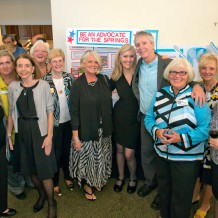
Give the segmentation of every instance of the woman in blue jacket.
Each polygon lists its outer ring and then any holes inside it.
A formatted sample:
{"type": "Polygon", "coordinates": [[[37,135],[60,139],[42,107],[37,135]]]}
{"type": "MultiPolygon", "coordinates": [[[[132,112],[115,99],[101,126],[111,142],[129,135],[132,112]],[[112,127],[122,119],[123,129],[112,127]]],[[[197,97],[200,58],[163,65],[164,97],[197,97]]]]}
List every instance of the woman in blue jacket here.
{"type": "Polygon", "coordinates": [[[200,108],[199,105],[195,106],[194,101],[191,97],[192,88],[187,84],[194,79],[194,72],[192,66],[187,60],[180,58],[174,60],[169,64],[164,73],[164,78],[168,80],[171,85],[160,90],[153,99],[145,119],[145,125],[147,129],[153,137],[155,142],[154,146],[157,153],[157,171],[158,185],[160,196],[160,210],[162,218],[175,217],[188,218],[189,216],[192,203],[192,197],[195,183],[198,173],[200,162],[203,158],[204,152],[205,141],[208,137],[210,117],[211,117],[208,105],[204,107],[200,108]]]}

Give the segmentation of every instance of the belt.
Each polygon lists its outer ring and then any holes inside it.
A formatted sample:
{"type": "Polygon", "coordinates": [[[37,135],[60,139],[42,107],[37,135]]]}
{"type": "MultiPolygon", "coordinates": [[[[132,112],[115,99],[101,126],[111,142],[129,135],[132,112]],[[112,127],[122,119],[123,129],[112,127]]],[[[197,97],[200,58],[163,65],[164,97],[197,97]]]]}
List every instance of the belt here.
{"type": "Polygon", "coordinates": [[[20,116],[19,119],[28,120],[37,120],[40,119],[36,116],[20,116]]]}

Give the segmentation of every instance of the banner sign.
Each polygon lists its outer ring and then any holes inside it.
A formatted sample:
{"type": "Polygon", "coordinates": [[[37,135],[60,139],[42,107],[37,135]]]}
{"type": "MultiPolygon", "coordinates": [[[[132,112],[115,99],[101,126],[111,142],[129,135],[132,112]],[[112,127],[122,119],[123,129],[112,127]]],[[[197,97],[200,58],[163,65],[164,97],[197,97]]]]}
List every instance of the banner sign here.
{"type": "MultiPolygon", "coordinates": [[[[109,47],[120,47],[125,44],[128,43],[134,45],[134,39],[136,32],[141,30],[108,30],[88,29],[67,28],[66,31],[66,42],[67,46],[78,46],[109,47]]],[[[155,49],[157,45],[158,35],[158,30],[145,30],[153,35],[155,44],[155,49]]]]}

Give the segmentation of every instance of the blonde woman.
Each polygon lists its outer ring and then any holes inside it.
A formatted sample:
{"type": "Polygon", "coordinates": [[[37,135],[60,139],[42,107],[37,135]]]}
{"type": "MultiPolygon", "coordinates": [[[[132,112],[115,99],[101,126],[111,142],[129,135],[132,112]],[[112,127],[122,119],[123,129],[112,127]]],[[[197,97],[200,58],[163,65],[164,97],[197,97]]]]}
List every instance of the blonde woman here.
{"type": "Polygon", "coordinates": [[[113,128],[112,127],[112,99],[110,86],[108,77],[101,74],[99,74],[102,68],[102,64],[100,56],[95,51],[87,50],[82,56],[80,60],[81,67],[84,67],[84,73],[72,85],[70,96],[70,106],[72,129],[73,136],[72,147],[70,158],[70,170],[72,177],[77,178],[79,185],[82,185],[82,180],[84,185],[85,197],[89,200],[96,200],[97,196],[93,193],[92,186],[100,192],[102,187],[106,184],[111,173],[112,155],[112,148],[111,137],[113,128]]]}
{"type": "MultiPolygon", "coordinates": [[[[201,77],[203,80],[201,82],[204,87],[206,91],[207,102],[210,108],[212,116],[213,114],[213,110],[218,101],[218,83],[216,79],[216,76],[218,72],[218,57],[213,54],[203,54],[199,61],[199,70],[201,77]]],[[[201,218],[205,217],[207,213],[210,208],[210,200],[212,196],[211,175],[211,165],[210,148],[209,145],[206,149],[206,151],[203,162],[203,166],[201,169],[200,176],[197,180],[194,193],[193,200],[194,203],[197,203],[200,198],[200,195],[199,195],[201,183],[203,184],[203,192],[201,204],[199,209],[196,211],[195,218],[201,218]]]]}
{"type": "MultiPolygon", "coordinates": [[[[67,189],[72,191],[74,187],[73,183],[69,174],[69,158],[70,150],[72,135],[71,123],[70,122],[71,119],[69,111],[69,105],[70,91],[72,84],[75,79],[73,75],[63,71],[65,64],[65,57],[64,53],[62,49],[53,49],[48,56],[48,61],[52,70],[46,75],[42,79],[49,83],[51,93],[53,98],[54,114],[53,145],[55,153],[58,170],[53,179],[54,183],[54,192],[58,197],[62,196],[61,188],[60,190],[59,185],[59,174],[60,168],[62,168],[67,189]]],[[[38,42],[37,41],[34,45],[38,42]]]]}
{"type": "Polygon", "coordinates": [[[126,159],[130,174],[130,178],[127,190],[128,193],[134,193],[136,189],[137,183],[137,178],[135,174],[136,170],[135,148],[138,143],[139,136],[140,130],[140,124],[137,120],[137,114],[139,109],[137,100],[133,93],[131,85],[133,75],[137,60],[135,48],[129,44],[124,44],[118,51],[116,55],[115,62],[115,67],[112,73],[110,82],[111,82],[112,91],[115,87],[117,91],[120,98],[115,104],[113,111],[114,136],[116,144],[117,150],[116,156],[117,158],[118,171],[119,175],[114,187],[114,192],[120,192],[125,184],[125,178],[124,173],[125,159],[126,159]]]}

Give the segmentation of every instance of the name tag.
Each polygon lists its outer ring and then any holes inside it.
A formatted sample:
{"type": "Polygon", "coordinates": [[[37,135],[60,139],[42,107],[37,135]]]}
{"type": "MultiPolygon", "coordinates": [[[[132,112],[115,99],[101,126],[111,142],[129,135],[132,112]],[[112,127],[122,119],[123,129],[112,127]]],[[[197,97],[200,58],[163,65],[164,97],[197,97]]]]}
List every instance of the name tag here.
{"type": "Polygon", "coordinates": [[[177,106],[188,106],[188,100],[186,99],[182,100],[177,100],[177,106]]]}
{"type": "Polygon", "coordinates": [[[6,91],[0,91],[0,94],[7,94],[8,92],[8,90],[4,90],[6,91]]]}

